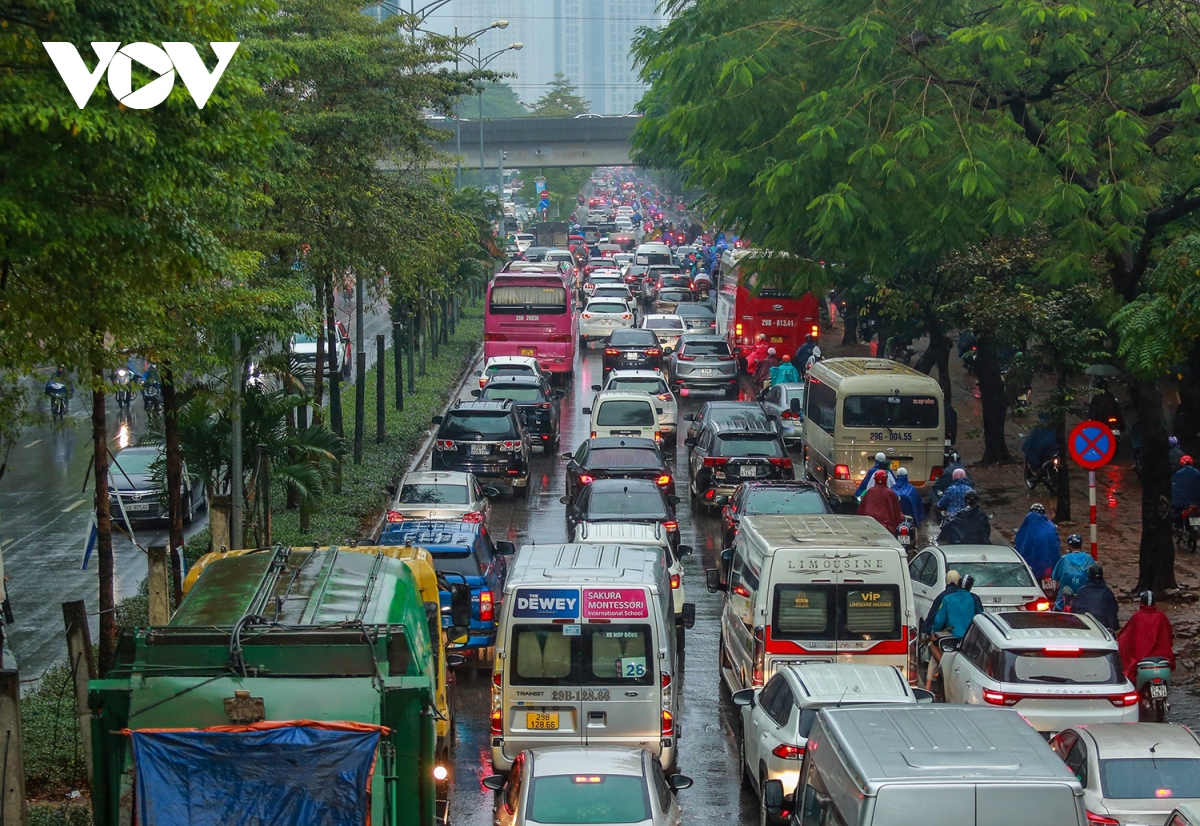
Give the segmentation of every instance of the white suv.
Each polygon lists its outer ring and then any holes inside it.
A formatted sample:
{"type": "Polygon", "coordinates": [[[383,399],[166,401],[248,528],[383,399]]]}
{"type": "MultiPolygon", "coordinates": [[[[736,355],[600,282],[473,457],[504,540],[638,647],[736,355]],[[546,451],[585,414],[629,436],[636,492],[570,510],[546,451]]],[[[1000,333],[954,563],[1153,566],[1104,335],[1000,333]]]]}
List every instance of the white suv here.
{"type": "Polygon", "coordinates": [[[946,702],[1015,708],[1037,731],[1052,733],[1080,723],[1138,722],[1139,694],[1124,675],[1115,638],[1089,615],[1031,611],[1008,611],[977,615],[960,643],[949,638],[943,640],[944,653],[941,664],[946,702]]]}

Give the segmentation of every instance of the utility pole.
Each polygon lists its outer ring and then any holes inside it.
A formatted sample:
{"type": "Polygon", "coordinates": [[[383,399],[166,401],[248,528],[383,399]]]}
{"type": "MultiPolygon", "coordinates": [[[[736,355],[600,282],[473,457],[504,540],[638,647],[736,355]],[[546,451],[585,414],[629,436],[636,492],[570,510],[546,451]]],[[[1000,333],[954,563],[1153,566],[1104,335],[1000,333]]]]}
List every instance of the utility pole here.
{"type": "MultiPolygon", "coordinates": [[[[230,525],[229,550],[240,549],[243,544],[243,508],[244,504],[242,456],[242,426],[241,403],[243,376],[240,336],[235,332],[233,336],[233,362],[232,381],[234,394],[230,419],[231,425],[230,492],[230,525]]],[[[219,539],[214,537],[213,546],[219,549],[220,545],[219,539]]]]}
{"type": "Polygon", "coordinates": [[[385,360],[385,336],[377,333],[376,338],[377,362],[376,367],[377,376],[376,387],[376,442],[382,444],[386,437],[386,383],[385,360]]]}

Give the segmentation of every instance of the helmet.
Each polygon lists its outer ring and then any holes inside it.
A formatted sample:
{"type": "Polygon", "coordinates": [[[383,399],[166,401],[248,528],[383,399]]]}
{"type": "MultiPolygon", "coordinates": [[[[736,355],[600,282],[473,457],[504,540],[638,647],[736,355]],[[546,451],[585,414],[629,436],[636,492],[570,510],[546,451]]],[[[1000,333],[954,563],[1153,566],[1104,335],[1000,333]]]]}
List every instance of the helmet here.
{"type": "Polygon", "coordinates": [[[1081,549],[1083,540],[1081,534],[1072,534],[1067,537],[1067,544],[1069,547],[1077,550],[1081,549]]]}
{"type": "Polygon", "coordinates": [[[887,461],[885,454],[879,451],[874,458],[875,462],[880,463],[887,461]]]}
{"type": "Polygon", "coordinates": [[[971,506],[978,505],[979,501],[979,498],[977,493],[973,491],[969,491],[964,496],[964,501],[966,505],[971,506]]]}
{"type": "Polygon", "coordinates": [[[1046,515],[1046,510],[1045,505],[1041,503],[1036,502],[1031,505],[1029,509],[1030,513],[1037,513],[1042,515],[1046,515]]]}
{"type": "Polygon", "coordinates": [[[1174,448],[1178,447],[1178,439],[1174,436],[1170,436],[1168,441],[1169,447],[1174,448]]]}
{"type": "Polygon", "coordinates": [[[965,479],[967,476],[966,470],[962,468],[956,468],[952,474],[952,479],[955,481],[965,479]]]}
{"type": "Polygon", "coordinates": [[[874,474],[874,480],[876,484],[886,484],[888,477],[887,472],[883,470],[877,470],[874,474]]]}
{"type": "Polygon", "coordinates": [[[1087,577],[1090,582],[1095,582],[1102,581],[1104,577],[1103,567],[1099,563],[1095,563],[1087,568],[1087,577]]]}
{"type": "Polygon", "coordinates": [[[776,348],[772,347],[770,348],[769,348],[767,352],[769,356],[775,356],[777,353],[776,348]]]}
{"type": "Polygon", "coordinates": [[[1189,455],[1183,455],[1180,459],[1180,466],[1193,466],[1193,458],[1189,455]]]}
{"type": "Polygon", "coordinates": [[[787,354],[784,354],[781,358],[782,363],[783,362],[790,362],[791,360],[791,356],[787,354]]]}
{"type": "Polygon", "coordinates": [[[908,469],[904,467],[899,467],[895,473],[896,477],[907,477],[909,474],[908,469]]]}
{"type": "Polygon", "coordinates": [[[806,334],[805,339],[805,343],[814,343],[815,339],[812,334],[806,334]]]}
{"type": "Polygon", "coordinates": [[[946,578],[946,585],[955,584],[959,584],[961,580],[961,576],[957,570],[952,569],[947,571],[946,578]]]}
{"type": "Polygon", "coordinates": [[[1153,591],[1147,590],[1140,593],[1140,604],[1143,606],[1151,606],[1155,605],[1155,599],[1153,591]]]}
{"type": "Polygon", "coordinates": [[[821,350],[819,346],[814,346],[812,353],[812,357],[817,360],[821,360],[823,358],[821,350]]]}
{"type": "Polygon", "coordinates": [[[1098,390],[1107,390],[1108,384],[1107,379],[1103,378],[1097,378],[1095,382],[1094,387],[1098,390]]]}
{"type": "Polygon", "coordinates": [[[960,583],[960,587],[965,590],[970,591],[974,583],[975,579],[973,575],[967,574],[962,579],[960,583]]]}

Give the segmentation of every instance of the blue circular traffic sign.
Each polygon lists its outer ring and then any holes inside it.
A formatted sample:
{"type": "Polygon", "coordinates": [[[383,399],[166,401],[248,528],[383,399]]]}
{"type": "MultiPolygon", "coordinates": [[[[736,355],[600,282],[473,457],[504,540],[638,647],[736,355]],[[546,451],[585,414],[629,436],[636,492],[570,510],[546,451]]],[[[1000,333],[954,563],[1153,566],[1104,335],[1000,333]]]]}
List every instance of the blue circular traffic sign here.
{"type": "Polygon", "coordinates": [[[1084,469],[1094,470],[1106,464],[1115,456],[1117,442],[1112,430],[1104,423],[1092,419],[1080,423],[1072,430],[1067,440],[1068,450],[1072,459],[1084,469]]]}

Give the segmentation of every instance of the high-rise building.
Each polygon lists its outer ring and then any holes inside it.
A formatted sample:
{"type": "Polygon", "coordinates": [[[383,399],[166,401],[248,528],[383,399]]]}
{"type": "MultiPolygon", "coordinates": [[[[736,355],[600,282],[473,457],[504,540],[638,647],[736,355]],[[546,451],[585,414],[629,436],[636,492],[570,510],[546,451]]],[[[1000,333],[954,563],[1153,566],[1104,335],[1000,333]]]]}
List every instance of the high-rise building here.
{"type": "MultiPolygon", "coordinates": [[[[580,95],[591,103],[591,111],[600,114],[627,114],[641,97],[645,87],[633,67],[630,47],[638,28],[662,26],[666,18],[657,11],[658,0],[453,0],[429,16],[422,28],[444,34],[466,34],[486,27],[496,20],[509,20],[507,29],[489,31],[478,37],[478,46],[484,56],[519,41],[523,50],[503,54],[488,67],[494,71],[516,76],[505,78],[523,102],[530,105],[539,98],[556,73],[563,73],[577,88],[580,95]]],[[[378,19],[388,15],[378,6],[373,12],[378,19]]],[[[427,5],[429,0],[415,0],[415,10],[427,5]]],[[[409,9],[410,0],[399,0],[399,5],[409,9]]]]}

